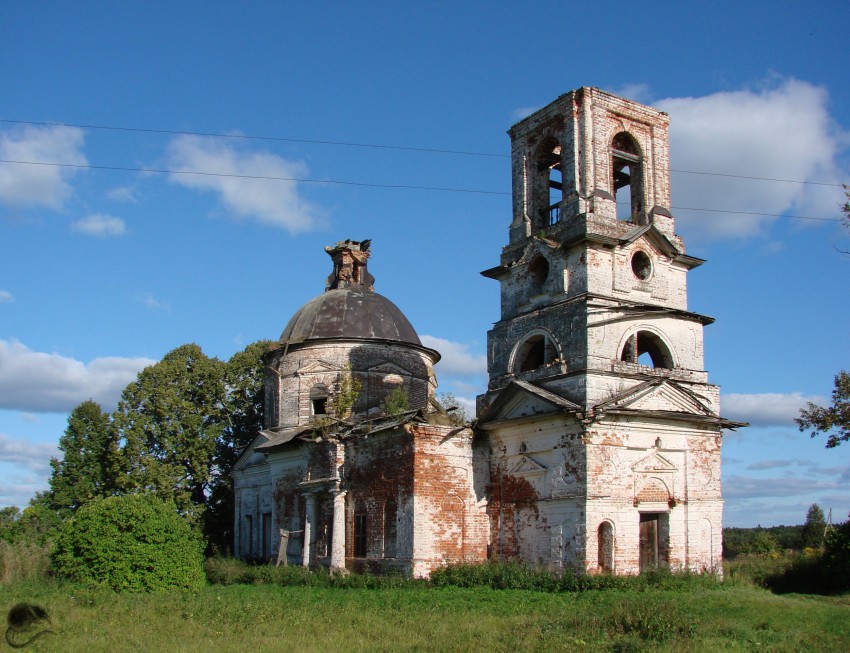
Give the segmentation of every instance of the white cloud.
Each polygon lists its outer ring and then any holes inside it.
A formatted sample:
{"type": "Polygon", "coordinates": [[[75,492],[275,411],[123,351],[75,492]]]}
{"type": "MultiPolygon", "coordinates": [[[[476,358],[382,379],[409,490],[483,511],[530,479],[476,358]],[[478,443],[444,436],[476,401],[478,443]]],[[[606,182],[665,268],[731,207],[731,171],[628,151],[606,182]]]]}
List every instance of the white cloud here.
{"type": "Polygon", "coordinates": [[[799,477],[789,476],[769,478],[742,476],[732,476],[723,480],[723,493],[725,499],[741,499],[759,497],[773,498],[810,495],[814,492],[822,492],[828,490],[842,490],[842,484],[836,481],[816,481],[808,477],[799,477]]]}
{"type": "MultiPolygon", "coordinates": [[[[18,207],[41,206],[59,210],[73,192],[68,181],[79,169],[72,167],[2,163],[0,167],[0,203],[18,207]]],[[[88,163],[82,152],[84,137],[81,129],[61,126],[39,127],[29,126],[0,133],[0,159],[15,161],[44,162],[83,165],[88,163]]]]}
{"type": "Polygon", "coordinates": [[[122,219],[110,215],[95,213],[72,223],[71,228],[75,231],[98,237],[107,237],[124,235],[125,229],[125,224],[122,219]]]}
{"type": "Polygon", "coordinates": [[[138,298],[145,306],[151,309],[169,311],[170,309],[169,305],[157,299],[152,292],[146,292],[141,294],[138,298]]]}
{"type": "MultiPolygon", "coordinates": [[[[671,98],[655,101],[653,105],[669,113],[671,118],[670,137],[671,169],[687,170],[791,180],[837,183],[848,176],[836,163],[837,156],[847,145],[847,134],[840,130],[829,114],[827,90],[802,81],[786,78],[772,81],[762,89],[719,93],[702,97],[671,98]]],[[[764,233],[766,227],[777,219],[772,217],[682,210],[686,208],[722,209],[775,214],[790,213],[796,215],[831,218],[837,217],[837,205],[842,196],[841,188],[678,173],[672,172],[672,202],[678,225],[684,234],[708,239],[755,236],[764,233]]]]}
{"type": "MultiPolygon", "coordinates": [[[[20,469],[17,465],[0,463],[0,499],[0,507],[11,506],[26,507],[30,500],[36,492],[46,490],[48,486],[47,477],[49,470],[38,476],[29,475],[25,476],[15,473],[20,469]]],[[[49,457],[44,463],[49,465],[49,457]]]]}
{"type": "Polygon", "coordinates": [[[130,202],[135,203],[139,201],[136,195],[136,188],[133,186],[122,186],[124,187],[119,187],[109,190],[106,195],[109,199],[120,202],[130,202]]]}
{"type": "Polygon", "coordinates": [[[627,84],[622,87],[610,91],[615,95],[627,98],[636,102],[647,104],[651,104],[652,98],[649,86],[644,83],[635,83],[631,84],[627,84]]]}
{"type": "Polygon", "coordinates": [[[528,106],[524,107],[520,107],[512,111],[511,115],[514,121],[519,121],[525,118],[538,110],[543,107],[537,106],[528,106]]]}
{"type": "Polygon", "coordinates": [[[808,402],[824,405],[829,402],[824,397],[804,395],[798,392],[793,393],[727,394],[721,395],[721,414],[728,419],[750,422],[754,426],[789,426],[797,428],[793,420],[799,416],[799,410],[806,406],[808,402]]]}
{"type": "Polygon", "coordinates": [[[0,290],[0,303],[9,303],[14,301],[14,298],[10,291],[4,290],[0,290]]]}
{"type": "Polygon", "coordinates": [[[267,152],[240,150],[213,138],[184,135],[172,140],[168,148],[169,167],[176,172],[194,171],[228,176],[184,174],[171,174],[171,180],[188,188],[217,192],[223,205],[239,219],[255,220],[261,223],[283,228],[293,234],[310,230],[320,225],[322,218],[317,207],[307,202],[300,196],[297,182],[277,179],[262,179],[245,177],[270,177],[292,179],[304,177],[308,173],[306,165],[300,162],[292,162],[267,152]]]}
{"type": "Polygon", "coordinates": [[[0,340],[0,408],[23,411],[44,412],[70,412],[77,404],[92,398],[107,410],[114,408],[124,387],[135,379],[140,370],[156,361],[142,357],[134,358],[106,357],[94,359],[87,364],[58,354],[32,351],[19,342],[0,340]]]}
{"type": "Polygon", "coordinates": [[[34,443],[27,440],[17,439],[0,432],[0,462],[12,463],[16,466],[22,466],[37,474],[45,474],[50,472],[49,461],[51,457],[58,457],[59,453],[56,445],[43,443],[34,443]]]}
{"type": "Polygon", "coordinates": [[[468,376],[486,373],[486,358],[483,354],[479,355],[470,353],[468,344],[456,342],[428,335],[423,335],[419,338],[424,346],[437,350],[442,357],[436,368],[437,373],[452,376],[468,376]]]}

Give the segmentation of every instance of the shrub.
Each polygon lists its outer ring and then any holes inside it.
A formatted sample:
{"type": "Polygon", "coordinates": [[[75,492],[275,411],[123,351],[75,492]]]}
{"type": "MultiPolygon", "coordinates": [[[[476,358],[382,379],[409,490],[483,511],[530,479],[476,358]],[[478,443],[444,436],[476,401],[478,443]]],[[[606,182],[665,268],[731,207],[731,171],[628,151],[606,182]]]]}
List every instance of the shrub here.
{"type": "Polygon", "coordinates": [[[825,538],[823,560],[835,590],[842,591],[850,589],[850,520],[829,529],[825,538]]]}
{"type": "Polygon", "coordinates": [[[709,589],[720,587],[716,577],[710,574],[699,574],[687,571],[673,571],[661,568],[636,576],[604,574],[581,574],[570,568],[558,573],[542,566],[533,566],[517,561],[498,562],[492,561],[484,563],[468,563],[450,564],[431,573],[431,581],[435,586],[488,587],[495,589],[530,590],[549,592],[575,592],[612,589],[642,591],[652,588],[668,590],[709,589]]]}
{"type": "Polygon", "coordinates": [[[50,569],[50,553],[52,545],[48,544],[42,545],[20,541],[14,542],[0,541],[0,584],[8,584],[13,582],[34,580],[38,578],[44,578],[48,576],[50,569]]]}
{"type": "Polygon", "coordinates": [[[57,573],[86,584],[108,586],[114,590],[151,591],[172,588],[197,588],[204,584],[203,564],[203,541],[178,514],[174,502],[164,502],[152,494],[132,494],[120,496],[94,499],[79,509],[74,517],[64,525],[57,539],[52,562],[57,573]]]}

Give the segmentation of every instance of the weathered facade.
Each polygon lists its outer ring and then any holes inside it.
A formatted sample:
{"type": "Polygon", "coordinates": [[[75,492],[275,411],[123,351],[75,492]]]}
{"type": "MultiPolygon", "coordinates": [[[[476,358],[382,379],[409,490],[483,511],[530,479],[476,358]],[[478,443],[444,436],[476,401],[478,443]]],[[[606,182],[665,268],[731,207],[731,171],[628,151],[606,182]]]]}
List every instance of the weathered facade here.
{"type": "Polygon", "coordinates": [[[276,347],[266,355],[266,428],[241,456],[234,469],[236,499],[235,548],[239,556],[308,565],[325,564],[335,570],[352,567],[377,571],[397,570],[421,577],[448,561],[486,559],[488,531],[483,484],[474,482],[473,431],[454,420],[433,401],[436,384],[433,368],[440,354],[422,346],[417,334],[396,306],[373,290],[373,277],[368,273],[369,242],[344,241],[327,250],[335,264],[325,292],[300,309],[286,327],[276,347]],[[400,389],[405,400],[390,410],[387,396],[400,389]]]}
{"type": "Polygon", "coordinates": [[[722,429],[741,425],[719,417],[719,392],[703,368],[703,327],[713,319],[688,311],[686,275],[703,262],[686,254],[670,209],[667,115],[590,87],[566,94],[512,127],[513,219],[499,265],[482,273],[501,284],[501,318],[488,334],[488,389],[479,399],[475,428],[456,424],[434,403],[436,352],[423,347],[411,325],[392,303],[374,292],[367,264],[369,243],[346,241],[327,249],[335,264],[326,292],[299,309],[266,359],[266,427],[235,465],[237,554],[247,557],[287,559],[290,563],[401,570],[419,577],[450,561],[518,558],[558,569],[569,565],[587,572],[633,573],[662,563],[699,570],[719,568],[721,552],[720,446],[722,429]],[[401,387],[410,405],[387,414],[384,399],[401,387]]]}
{"type": "Polygon", "coordinates": [[[686,255],[683,241],[675,234],[669,196],[668,115],[593,88],[581,88],[562,97],[512,127],[513,219],[499,265],[482,273],[501,283],[501,319],[488,334],[489,390],[479,398],[477,428],[487,435],[492,453],[489,463],[491,549],[499,556],[596,571],[632,573],[661,563],[701,570],[720,568],[722,504],[720,481],[721,429],[740,426],[719,417],[719,391],[703,370],[703,327],[713,319],[688,311],[686,274],[704,261],[686,255]]]}

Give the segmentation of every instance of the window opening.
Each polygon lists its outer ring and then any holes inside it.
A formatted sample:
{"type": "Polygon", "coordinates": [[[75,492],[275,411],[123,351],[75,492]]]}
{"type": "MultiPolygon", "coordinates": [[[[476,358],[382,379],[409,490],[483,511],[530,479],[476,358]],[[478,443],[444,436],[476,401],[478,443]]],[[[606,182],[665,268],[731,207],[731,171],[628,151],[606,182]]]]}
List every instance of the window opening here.
{"type": "Polygon", "coordinates": [[[391,498],[386,501],[384,508],[384,557],[389,558],[395,558],[397,555],[397,505],[395,499],[391,498]]]}
{"type": "Polygon", "coordinates": [[[642,182],[642,169],[640,151],[636,142],[632,136],[625,132],[621,132],[615,136],[612,142],[612,175],[614,194],[616,203],[617,219],[627,221],[639,221],[643,211],[642,182]]]}
{"type": "Polygon", "coordinates": [[[639,331],[628,339],[623,348],[621,356],[621,361],[636,363],[656,368],[667,369],[673,369],[673,361],[669,349],[660,337],[650,331],[639,331]]]}
{"type": "Polygon", "coordinates": [[[598,528],[598,555],[597,557],[599,570],[603,572],[613,572],[614,568],[614,540],[613,527],[611,523],[606,521],[601,523],[598,528]]]}
{"type": "Polygon", "coordinates": [[[309,396],[311,403],[311,415],[327,415],[327,404],[329,395],[327,386],[323,384],[316,384],[311,388],[309,396]]]}
{"type": "Polygon", "coordinates": [[[541,223],[541,229],[557,224],[560,220],[560,206],[563,199],[563,175],[561,157],[561,145],[552,139],[549,144],[543,148],[543,153],[538,161],[538,171],[544,175],[546,188],[545,206],[542,210],[541,223]]]}
{"type": "Polygon", "coordinates": [[[557,359],[557,349],[553,341],[549,338],[542,334],[536,334],[527,338],[519,347],[516,354],[514,368],[516,373],[521,373],[531,371],[553,362],[557,359]]]}
{"type": "Polygon", "coordinates": [[[547,259],[541,254],[537,254],[532,258],[528,268],[530,277],[533,282],[538,285],[542,285],[548,277],[549,271],[549,264],[547,259]]]}
{"type": "Polygon", "coordinates": [[[631,259],[631,266],[633,273],[639,280],[644,281],[648,280],[652,273],[652,265],[650,257],[645,252],[638,250],[633,255],[631,259]]]}
{"type": "Polygon", "coordinates": [[[367,551],[367,516],[364,512],[360,514],[355,514],[354,519],[354,557],[366,557],[367,551]]]}

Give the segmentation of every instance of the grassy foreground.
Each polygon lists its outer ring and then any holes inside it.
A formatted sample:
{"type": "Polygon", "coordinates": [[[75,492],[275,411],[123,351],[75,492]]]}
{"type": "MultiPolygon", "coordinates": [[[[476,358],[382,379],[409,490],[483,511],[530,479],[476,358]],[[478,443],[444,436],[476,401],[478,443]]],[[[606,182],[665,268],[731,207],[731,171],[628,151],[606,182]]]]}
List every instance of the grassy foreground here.
{"type": "Polygon", "coordinates": [[[14,604],[25,600],[47,608],[58,634],[44,636],[24,650],[105,652],[168,651],[180,652],[273,651],[516,651],[845,651],[850,650],[850,596],[776,595],[746,583],[725,583],[708,590],[703,583],[692,590],[646,589],[642,591],[614,590],[556,593],[482,588],[416,587],[377,590],[327,587],[284,587],[273,585],[210,585],[196,593],[176,591],[150,594],[116,594],[107,590],[81,589],[71,585],[41,581],[0,586],[0,608],[5,613],[14,604]]]}

